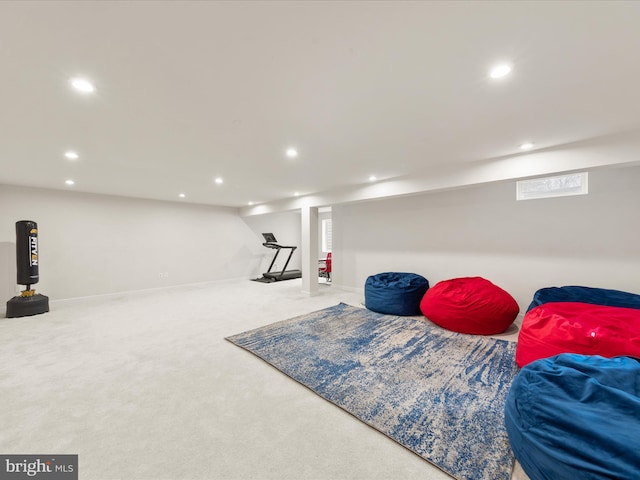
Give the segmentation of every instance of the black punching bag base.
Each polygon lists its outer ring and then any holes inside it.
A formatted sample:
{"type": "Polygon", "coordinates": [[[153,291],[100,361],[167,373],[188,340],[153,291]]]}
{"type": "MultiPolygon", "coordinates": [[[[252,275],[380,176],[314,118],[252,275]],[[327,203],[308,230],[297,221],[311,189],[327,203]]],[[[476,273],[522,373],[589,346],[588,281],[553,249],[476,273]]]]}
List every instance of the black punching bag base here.
{"type": "Polygon", "coordinates": [[[17,296],[8,301],[6,305],[6,318],[12,318],[30,316],[45,313],[49,311],[49,301],[48,297],[40,294],[35,294],[31,296],[17,296]]]}

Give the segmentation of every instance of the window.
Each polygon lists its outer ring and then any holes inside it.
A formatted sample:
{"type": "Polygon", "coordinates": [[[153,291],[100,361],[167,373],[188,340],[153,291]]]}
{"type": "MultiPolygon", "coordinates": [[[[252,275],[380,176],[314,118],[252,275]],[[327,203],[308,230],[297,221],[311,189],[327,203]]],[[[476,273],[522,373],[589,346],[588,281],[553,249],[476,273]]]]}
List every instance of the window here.
{"type": "Polygon", "coordinates": [[[332,251],[332,219],[322,219],[322,252],[327,253],[332,251]]]}
{"type": "Polygon", "coordinates": [[[582,172],[580,173],[568,174],[556,176],[539,178],[520,181],[517,182],[517,200],[523,200],[545,198],[563,196],[582,195],[588,193],[588,172],[582,172]]]}

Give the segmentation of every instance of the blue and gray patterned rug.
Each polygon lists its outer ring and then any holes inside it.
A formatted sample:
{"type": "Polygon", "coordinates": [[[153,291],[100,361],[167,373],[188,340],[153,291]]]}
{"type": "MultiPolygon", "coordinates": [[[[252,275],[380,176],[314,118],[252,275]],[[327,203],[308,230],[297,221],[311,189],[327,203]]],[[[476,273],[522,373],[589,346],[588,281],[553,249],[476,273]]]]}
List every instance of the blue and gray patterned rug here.
{"type": "Polygon", "coordinates": [[[329,308],[229,337],[229,341],[251,352],[329,401],[350,413],[459,480],[488,480],[509,479],[514,461],[503,420],[505,399],[517,369],[514,359],[515,344],[503,340],[449,332],[419,317],[399,317],[379,314],[365,309],[340,304],[329,308]]]}

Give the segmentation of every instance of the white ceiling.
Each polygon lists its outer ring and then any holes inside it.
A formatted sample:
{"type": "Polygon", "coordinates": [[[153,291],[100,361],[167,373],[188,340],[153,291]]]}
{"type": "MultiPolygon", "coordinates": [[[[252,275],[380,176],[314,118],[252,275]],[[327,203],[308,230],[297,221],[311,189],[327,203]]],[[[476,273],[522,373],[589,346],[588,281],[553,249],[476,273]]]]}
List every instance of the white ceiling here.
{"type": "Polygon", "coordinates": [[[1,84],[0,97],[0,183],[239,207],[317,192],[362,185],[372,173],[382,180],[426,175],[442,165],[475,163],[519,153],[518,146],[527,139],[535,143],[535,149],[547,149],[621,132],[640,131],[640,2],[400,2],[334,1],[176,2],[18,2],[0,1],[1,84]],[[98,91],[92,96],[80,96],[69,88],[68,79],[81,74],[93,80],[98,91]],[[487,78],[487,70],[499,60],[513,63],[513,74],[499,82],[487,78]],[[62,156],[65,150],[75,149],[82,158],[71,162],[62,156]],[[292,160],[283,155],[289,145],[298,148],[300,157],[292,160]],[[224,185],[214,185],[215,176],[224,177],[224,185]]]}

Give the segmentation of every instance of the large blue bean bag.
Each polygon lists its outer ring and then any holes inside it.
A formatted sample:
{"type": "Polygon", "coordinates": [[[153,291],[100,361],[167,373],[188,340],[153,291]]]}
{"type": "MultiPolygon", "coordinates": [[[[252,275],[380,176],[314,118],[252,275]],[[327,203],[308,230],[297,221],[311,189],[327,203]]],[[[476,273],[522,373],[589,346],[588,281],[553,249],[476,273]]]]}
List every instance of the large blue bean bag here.
{"type": "Polygon", "coordinates": [[[550,287],[541,289],[535,292],[532,303],[528,307],[527,312],[540,305],[551,302],[576,302],[608,306],[640,309],[640,295],[616,290],[578,286],[564,286],[562,287],[550,287]]]}
{"type": "Polygon", "coordinates": [[[640,476],[640,359],[622,356],[613,358],[573,354],[562,354],[536,361],[523,368],[514,380],[506,400],[505,411],[505,425],[514,454],[531,480],[637,480],[640,476]]]}
{"type": "Polygon", "coordinates": [[[429,286],[428,280],[422,276],[414,273],[392,272],[386,272],[367,277],[365,284],[365,307],[378,313],[407,316],[420,314],[420,303],[429,286]]]}

